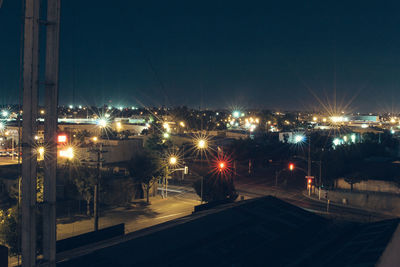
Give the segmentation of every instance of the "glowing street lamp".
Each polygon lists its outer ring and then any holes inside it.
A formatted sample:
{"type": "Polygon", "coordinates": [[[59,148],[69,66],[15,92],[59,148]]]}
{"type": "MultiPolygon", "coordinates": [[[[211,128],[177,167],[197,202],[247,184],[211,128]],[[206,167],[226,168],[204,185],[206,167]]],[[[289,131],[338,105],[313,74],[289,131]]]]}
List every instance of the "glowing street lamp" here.
{"type": "Polygon", "coordinates": [[[171,156],[169,159],[169,164],[172,165],[176,165],[178,160],[176,156],[171,156]]]}
{"type": "Polygon", "coordinates": [[[199,139],[197,143],[197,148],[203,150],[201,149],[206,149],[207,147],[207,141],[204,139],[199,139]]]}
{"type": "Polygon", "coordinates": [[[166,131],[163,135],[164,138],[167,139],[170,137],[169,133],[167,132],[166,131]]]}
{"type": "Polygon", "coordinates": [[[59,156],[63,158],[72,159],[74,156],[74,152],[72,147],[68,147],[68,148],[59,151],[59,156]]]}
{"type": "Polygon", "coordinates": [[[44,147],[39,147],[37,150],[37,151],[39,155],[38,161],[39,160],[43,160],[44,158],[44,154],[45,150],[44,147]]]}
{"type": "Polygon", "coordinates": [[[296,135],[294,139],[294,142],[297,143],[303,142],[305,140],[305,136],[301,135],[296,135]]]}
{"type": "Polygon", "coordinates": [[[98,137],[97,136],[93,136],[95,137],[92,137],[93,142],[97,142],[98,141],[98,137]]]}
{"type": "Polygon", "coordinates": [[[107,127],[108,123],[106,119],[105,118],[101,118],[97,121],[97,125],[98,125],[102,128],[103,128],[107,127]]]}
{"type": "Polygon", "coordinates": [[[240,116],[240,112],[238,111],[234,111],[232,114],[234,118],[239,118],[240,116]]]}

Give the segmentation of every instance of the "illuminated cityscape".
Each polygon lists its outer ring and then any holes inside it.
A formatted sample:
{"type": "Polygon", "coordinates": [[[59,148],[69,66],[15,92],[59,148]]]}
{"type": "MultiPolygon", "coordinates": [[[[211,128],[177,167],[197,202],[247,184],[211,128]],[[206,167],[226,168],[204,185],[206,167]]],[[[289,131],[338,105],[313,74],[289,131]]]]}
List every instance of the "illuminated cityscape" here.
{"type": "Polygon", "coordinates": [[[0,266],[86,266],[370,266],[400,266],[400,119],[398,73],[400,39],[398,32],[400,5],[395,3],[347,3],[316,1],[268,1],[253,3],[234,1],[204,2],[72,0],[0,0],[0,101],[0,266]]]}

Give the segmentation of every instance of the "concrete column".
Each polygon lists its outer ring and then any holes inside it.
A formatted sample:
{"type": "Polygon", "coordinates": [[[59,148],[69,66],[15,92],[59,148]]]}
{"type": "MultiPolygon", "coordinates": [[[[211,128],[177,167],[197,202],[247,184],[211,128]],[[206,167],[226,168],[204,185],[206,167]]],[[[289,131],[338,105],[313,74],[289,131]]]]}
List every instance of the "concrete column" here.
{"type": "Polygon", "coordinates": [[[56,248],[56,177],[57,155],[57,121],[58,117],[57,108],[58,104],[59,50],[60,6],[60,0],[47,0],[46,44],[45,88],[45,133],[45,139],[44,174],[44,198],[43,221],[43,254],[46,266],[55,266],[56,248]]]}
{"type": "Polygon", "coordinates": [[[22,207],[22,240],[21,244],[22,252],[22,266],[26,267],[35,266],[36,262],[36,224],[35,220],[36,204],[36,191],[37,161],[36,157],[34,136],[37,132],[37,123],[38,79],[39,38],[39,20],[40,0],[26,0],[25,6],[24,31],[23,82],[23,121],[22,125],[23,129],[22,134],[22,199],[21,203],[22,207]]]}

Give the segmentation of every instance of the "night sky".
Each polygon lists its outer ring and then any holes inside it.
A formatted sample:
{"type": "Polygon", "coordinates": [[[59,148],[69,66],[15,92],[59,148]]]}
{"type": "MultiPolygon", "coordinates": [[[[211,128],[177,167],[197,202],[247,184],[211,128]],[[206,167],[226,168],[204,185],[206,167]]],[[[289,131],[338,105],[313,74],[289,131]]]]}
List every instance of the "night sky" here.
{"type": "MultiPolygon", "coordinates": [[[[400,97],[400,5],[393,1],[189,1],[69,0],[62,0],[61,40],[60,51],[60,104],[100,104],[125,105],[167,106],[186,105],[194,107],[308,109],[314,109],[320,106],[315,95],[327,102],[327,97],[332,105],[335,88],[338,104],[352,102],[346,111],[372,112],[377,111],[400,111],[397,101],[400,97]]],[[[0,11],[0,105],[18,100],[21,15],[21,0],[5,0],[0,11]]]]}

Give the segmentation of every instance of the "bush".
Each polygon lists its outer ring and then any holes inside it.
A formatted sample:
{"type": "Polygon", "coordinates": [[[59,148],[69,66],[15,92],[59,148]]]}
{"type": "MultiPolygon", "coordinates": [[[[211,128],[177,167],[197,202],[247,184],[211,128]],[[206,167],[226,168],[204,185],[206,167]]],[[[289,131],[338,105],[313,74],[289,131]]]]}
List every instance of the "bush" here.
{"type": "MultiPolygon", "coordinates": [[[[233,183],[233,178],[220,175],[205,175],[203,182],[203,201],[210,202],[224,200],[228,199],[232,201],[236,200],[238,196],[233,183]]],[[[197,194],[201,197],[201,179],[192,184],[197,194]]]]}

